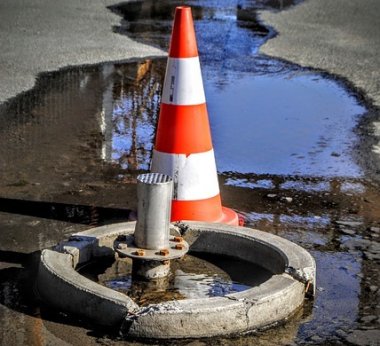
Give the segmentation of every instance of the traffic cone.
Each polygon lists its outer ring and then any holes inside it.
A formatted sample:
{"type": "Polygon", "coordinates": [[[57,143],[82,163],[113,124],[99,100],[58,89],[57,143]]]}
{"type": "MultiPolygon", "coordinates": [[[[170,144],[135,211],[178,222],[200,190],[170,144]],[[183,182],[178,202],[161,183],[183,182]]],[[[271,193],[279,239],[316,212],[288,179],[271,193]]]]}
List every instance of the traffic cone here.
{"type": "Polygon", "coordinates": [[[200,65],[191,11],[190,7],[181,6],[176,8],[162,97],[161,106],[154,150],[152,155],[151,172],[163,173],[172,176],[174,183],[174,194],[172,204],[171,221],[185,220],[193,220],[211,222],[219,222],[234,225],[239,225],[238,215],[233,210],[223,207],[221,201],[214,154],[211,137],[200,65]]]}

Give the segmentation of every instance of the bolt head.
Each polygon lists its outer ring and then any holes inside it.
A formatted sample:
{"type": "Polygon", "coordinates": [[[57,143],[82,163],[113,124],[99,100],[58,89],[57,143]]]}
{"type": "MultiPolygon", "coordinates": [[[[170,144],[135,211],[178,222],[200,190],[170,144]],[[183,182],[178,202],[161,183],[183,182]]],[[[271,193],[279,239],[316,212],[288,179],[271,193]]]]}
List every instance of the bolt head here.
{"type": "Polygon", "coordinates": [[[135,255],[140,256],[144,256],[145,255],[145,251],[142,249],[138,249],[137,251],[136,249],[135,255]]]}
{"type": "Polygon", "coordinates": [[[169,254],[169,250],[167,249],[163,249],[159,251],[159,254],[162,256],[168,256],[169,254]]]}
{"type": "Polygon", "coordinates": [[[185,246],[184,244],[180,243],[179,243],[175,245],[175,249],[178,250],[183,250],[185,246]]]}
{"type": "Polygon", "coordinates": [[[118,249],[123,250],[128,248],[128,245],[124,243],[120,243],[119,245],[118,243],[118,249]]]}

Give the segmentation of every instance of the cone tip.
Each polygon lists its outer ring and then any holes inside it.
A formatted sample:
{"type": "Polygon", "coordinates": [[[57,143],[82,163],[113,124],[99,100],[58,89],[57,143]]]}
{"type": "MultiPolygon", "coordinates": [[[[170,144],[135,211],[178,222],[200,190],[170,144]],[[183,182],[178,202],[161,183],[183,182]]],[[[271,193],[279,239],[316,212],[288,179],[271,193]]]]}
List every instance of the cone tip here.
{"type": "Polygon", "coordinates": [[[169,50],[169,57],[176,58],[180,58],[197,57],[198,53],[194,29],[191,7],[187,6],[177,6],[175,10],[175,15],[170,47],[169,50]]]}
{"type": "Polygon", "coordinates": [[[175,17],[185,15],[183,16],[188,16],[192,17],[192,11],[190,6],[177,6],[175,9],[175,17]]]}

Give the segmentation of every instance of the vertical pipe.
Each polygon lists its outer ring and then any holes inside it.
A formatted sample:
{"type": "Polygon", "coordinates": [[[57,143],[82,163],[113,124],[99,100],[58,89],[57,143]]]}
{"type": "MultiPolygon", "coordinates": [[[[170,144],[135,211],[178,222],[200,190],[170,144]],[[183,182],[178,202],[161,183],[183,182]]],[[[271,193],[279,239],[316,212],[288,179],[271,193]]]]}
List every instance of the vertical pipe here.
{"type": "Polygon", "coordinates": [[[142,174],[137,177],[138,218],[134,234],[135,242],[137,246],[146,249],[157,250],[164,249],[169,247],[169,231],[171,209],[171,205],[173,190],[173,181],[171,177],[160,173],[150,173],[146,174],[142,174]]]}

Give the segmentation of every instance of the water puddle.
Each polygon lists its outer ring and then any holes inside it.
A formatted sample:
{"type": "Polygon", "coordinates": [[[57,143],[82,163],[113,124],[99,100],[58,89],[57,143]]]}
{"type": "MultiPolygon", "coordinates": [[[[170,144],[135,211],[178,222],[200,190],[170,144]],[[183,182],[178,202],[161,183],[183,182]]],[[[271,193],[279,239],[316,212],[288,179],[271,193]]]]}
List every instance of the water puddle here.
{"type": "Polygon", "coordinates": [[[265,174],[334,177],[358,177],[362,175],[362,170],[351,157],[355,142],[354,128],[359,116],[365,113],[365,109],[336,82],[311,74],[306,75],[290,73],[272,76],[257,76],[244,73],[226,85],[220,86],[208,80],[206,90],[218,169],[223,172],[231,172],[265,174]]]}
{"type": "Polygon", "coordinates": [[[312,254],[318,262],[317,270],[318,284],[318,293],[314,305],[312,319],[301,326],[298,332],[298,337],[307,340],[311,338],[317,334],[322,340],[331,340],[332,336],[337,337],[337,331],[342,328],[346,330],[355,327],[359,310],[360,281],[357,276],[361,271],[361,261],[351,254],[341,253],[316,252],[312,250],[312,254]]]}
{"type": "MultiPolygon", "coordinates": [[[[208,79],[204,81],[216,159],[219,172],[229,172],[228,185],[244,186],[244,181],[238,178],[234,183],[233,174],[260,174],[321,177],[327,179],[333,177],[360,178],[364,173],[353,157],[352,153],[357,140],[353,130],[358,119],[366,110],[335,81],[312,74],[307,75],[288,73],[275,74],[268,77],[246,73],[233,75],[235,79],[220,85],[218,80],[208,79]]],[[[25,119],[6,135],[6,155],[16,152],[16,159],[23,159],[32,144],[26,137],[34,136],[34,141],[43,126],[51,135],[43,141],[47,149],[53,149],[58,140],[65,140],[65,130],[70,130],[75,124],[63,124],[68,117],[77,116],[91,118],[92,132],[85,137],[82,144],[78,144],[78,138],[72,138],[71,146],[82,145],[81,157],[85,159],[89,156],[98,162],[85,162],[83,172],[91,174],[100,169],[106,169],[105,164],[117,164],[128,173],[148,170],[150,162],[160,101],[165,60],[152,59],[120,65],[105,65],[88,69],[56,73],[55,78],[60,80],[69,77],[71,82],[57,97],[64,104],[59,108],[60,120],[51,108],[51,87],[40,101],[44,105],[28,104],[25,119]],[[63,134],[50,137],[59,125],[63,134]],[[67,103],[72,94],[76,94],[73,104],[67,103]],[[83,107],[85,102],[92,103],[92,107],[83,107]],[[18,139],[14,138],[13,131],[17,131],[18,139]]],[[[31,183],[26,178],[7,183],[11,187],[23,187],[31,183]]],[[[30,101],[26,95],[15,102],[24,104],[30,101]]],[[[55,151],[56,155],[65,156],[64,146],[55,151]]],[[[262,179],[257,185],[271,186],[270,182],[262,179]]],[[[14,109],[13,104],[3,112],[10,115],[14,109]]],[[[70,164],[68,157],[58,165],[70,164]]],[[[41,164],[47,164],[46,158],[37,158],[42,160],[41,164]]],[[[247,181],[246,187],[257,187],[247,181]]],[[[304,188],[321,189],[316,186],[304,188]]],[[[285,189],[290,185],[283,184],[285,189]]]]}
{"type": "Polygon", "coordinates": [[[139,304],[143,306],[170,300],[195,299],[220,296],[246,290],[254,286],[260,285],[271,277],[272,273],[259,266],[237,259],[206,254],[199,254],[193,255],[189,254],[179,260],[172,260],[171,265],[171,274],[168,278],[157,281],[148,282],[133,280],[132,275],[132,260],[119,259],[110,265],[106,263],[91,263],[80,270],[81,274],[105,286],[126,294],[139,304]]]}
{"type": "MultiPolygon", "coordinates": [[[[318,295],[313,307],[306,307],[292,322],[271,332],[242,338],[241,343],[269,344],[343,342],[350,331],[358,326],[370,329],[375,325],[368,316],[378,316],[379,251],[378,246],[380,199],[378,190],[367,178],[357,158],[366,154],[358,150],[357,124],[366,114],[366,107],[336,78],[258,54],[259,46],[275,34],[258,20],[258,11],[262,9],[281,10],[301,2],[289,0],[245,1],[185,1],[192,5],[212,134],[223,203],[245,215],[247,226],[278,234],[309,249],[316,258],[318,271],[318,295]]],[[[93,226],[133,217],[131,211],[136,208],[135,178],[149,169],[160,102],[166,59],[149,59],[69,68],[40,75],[33,89],[0,106],[0,226],[0,271],[22,265],[16,261],[22,255],[39,250],[88,225],[93,226]]],[[[167,50],[175,1],[133,1],[110,7],[123,18],[114,31],[167,50]]],[[[185,297],[184,286],[200,294],[219,294],[258,284],[246,282],[245,276],[236,276],[238,266],[233,263],[231,271],[225,264],[221,274],[194,271],[195,265],[177,272],[169,292],[176,298],[185,297]]],[[[132,286],[138,298],[148,302],[153,297],[142,297],[140,287],[132,285],[125,268],[110,265],[113,269],[105,268],[96,274],[96,279],[130,293],[132,286]]],[[[14,318],[12,291],[12,284],[1,280],[1,312],[9,323],[14,318]]],[[[70,333],[65,333],[47,318],[44,323],[65,341],[70,333]]],[[[20,317],[16,326],[24,325],[20,317]]]]}
{"type": "MultiPolygon", "coordinates": [[[[112,27],[115,32],[127,35],[136,40],[146,44],[150,44],[161,48],[167,51],[169,43],[168,38],[171,32],[174,8],[185,4],[192,7],[193,17],[196,20],[203,20],[197,23],[197,29],[202,30],[204,25],[208,25],[207,26],[207,32],[202,31],[202,35],[197,34],[200,52],[203,55],[213,51],[218,54],[220,50],[220,45],[218,48],[218,40],[211,40],[207,33],[213,32],[212,37],[220,29],[225,30],[225,20],[231,21],[233,27],[236,23],[243,28],[248,28],[256,33],[256,36],[265,36],[269,33],[268,29],[258,22],[256,10],[283,10],[302,2],[302,0],[260,0],[248,1],[244,0],[238,2],[233,0],[197,1],[182,1],[164,0],[160,1],[152,0],[147,1],[135,1],[127,3],[122,3],[108,7],[109,9],[123,18],[122,22],[119,25],[112,27]],[[203,38],[207,43],[207,45],[203,44],[203,38]]],[[[263,44],[260,38],[251,36],[251,38],[261,42],[257,42],[256,46],[263,44]]],[[[236,36],[238,42],[243,42],[244,38],[236,36]]],[[[246,47],[242,43],[239,47],[246,47]]],[[[232,48],[237,50],[239,46],[232,48]]],[[[230,32],[232,28],[227,28],[230,32]]]]}
{"type": "MultiPolygon", "coordinates": [[[[319,177],[321,184],[332,177],[359,178],[364,174],[352,154],[358,141],[354,130],[359,118],[366,110],[341,84],[320,74],[257,54],[258,47],[273,34],[256,19],[259,8],[285,8],[299,2],[295,1],[274,1],[252,2],[219,1],[215,2],[197,2],[193,10],[217,165],[219,173],[229,173],[229,185],[244,186],[244,180],[234,178],[233,174],[260,174],[319,177]]],[[[162,59],[148,59],[122,64],[107,64],[55,72],[40,76],[35,89],[15,99],[1,110],[1,128],[8,130],[4,135],[3,160],[5,183],[8,187],[42,186],[46,170],[55,177],[52,182],[59,180],[64,190],[80,179],[85,188],[102,187],[103,175],[114,175],[115,168],[121,168],[118,179],[129,181],[129,174],[149,170],[166,61],[162,59]],[[33,174],[23,172],[27,167],[34,168],[33,174]],[[74,165],[73,156],[77,157],[78,164],[74,165]],[[28,155],[32,148],[34,155],[28,155]]],[[[125,3],[111,8],[124,16],[120,28],[133,37],[149,42],[145,35],[158,33],[149,25],[135,37],[129,26],[135,22],[169,26],[160,34],[168,45],[174,1],[125,3]]],[[[271,187],[270,182],[262,180],[258,183],[271,187]]],[[[247,187],[256,187],[248,182],[247,187]]]]}

